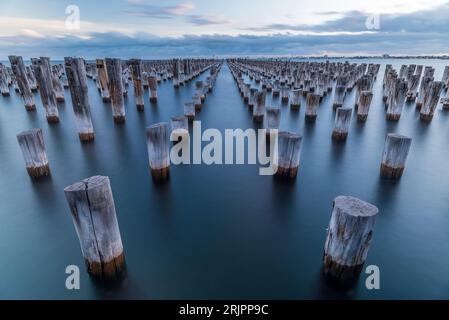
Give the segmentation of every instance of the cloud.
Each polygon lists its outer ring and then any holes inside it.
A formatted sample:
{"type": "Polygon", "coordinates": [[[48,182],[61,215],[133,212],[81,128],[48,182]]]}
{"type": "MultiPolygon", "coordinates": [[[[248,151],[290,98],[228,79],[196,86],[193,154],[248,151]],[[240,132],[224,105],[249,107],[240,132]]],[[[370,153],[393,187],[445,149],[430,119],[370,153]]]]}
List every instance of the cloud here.
{"type": "MultiPolygon", "coordinates": [[[[10,18],[0,19],[0,30],[15,30],[0,34],[0,59],[6,59],[9,54],[19,54],[26,58],[43,55],[58,58],[76,55],[90,59],[105,56],[153,58],[168,58],[178,56],[243,55],[314,55],[327,54],[344,55],[381,54],[385,53],[418,55],[422,54],[449,53],[449,44],[447,37],[449,30],[449,5],[444,5],[433,9],[402,14],[384,14],[380,16],[380,30],[366,30],[365,23],[367,14],[359,11],[344,12],[338,17],[332,16],[334,12],[326,13],[332,17],[322,23],[313,25],[297,24],[273,24],[249,29],[260,32],[252,35],[244,34],[233,36],[223,34],[187,35],[176,37],[160,37],[147,33],[137,33],[87,22],[82,22],[82,34],[71,34],[57,31],[63,28],[63,22],[10,18]]],[[[227,22],[225,18],[190,14],[189,5],[181,9],[166,9],[171,7],[158,7],[159,12],[173,16],[182,13],[184,18],[194,25],[203,26],[227,22]]],[[[132,0],[134,5],[143,4],[147,5],[144,1],[132,0]]]]}
{"type": "Polygon", "coordinates": [[[125,58],[138,57],[150,59],[168,58],[179,56],[244,55],[310,55],[329,54],[352,55],[389,53],[394,54],[425,54],[449,52],[449,47],[446,34],[438,33],[429,34],[417,33],[408,34],[396,33],[392,34],[388,37],[378,33],[343,35],[338,36],[332,35],[293,35],[279,34],[267,36],[241,35],[237,36],[221,35],[187,35],[175,38],[159,37],[145,33],[137,34],[131,37],[118,33],[91,33],[91,38],[87,40],[72,36],[47,39],[44,43],[39,39],[23,35],[19,37],[0,37],[0,59],[5,59],[8,54],[19,54],[27,58],[42,55],[50,56],[55,59],[60,59],[65,56],[80,56],[90,59],[107,56],[115,56],[125,58]]]}
{"type": "MultiPolygon", "coordinates": [[[[378,32],[388,33],[403,32],[424,33],[428,32],[449,33],[449,4],[445,4],[432,9],[423,10],[402,14],[378,14],[380,23],[378,32]]],[[[330,19],[322,23],[309,25],[303,24],[284,24],[280,23],[270,24],[259,27],[250,27],[245,29],[249,31],[264,32],[275,31],[279,32],[284,31],[298,31],[303,32],[307,31],[322,32],[357,32],[367,30],[366,25],[367,18],[371,17],[370,13],[359,11],[348,11],[350,12],[339,13],[337,18],[330,19]]],[[[326,16],[332,16],[338,13],[332,11],[319,13],[326,16]]]]}
{"type": "Polygon", "coordinates": [[[188,17],[188,21],[193,24],[198,26],[213,25],[226,24],[231,23],[231,21],[224,18],[225,17],[206,15],[191,15],[188,17]]]}
{"type": "Polygon", "coordinates": [[[130,4],[130,9],[125,9],[125,13],[141,17],[153,18],[160,19],[171,19],[178,16],[182,16],[195,9],[195,5],[191,2],[186,2],[171,6],[157,6],[141,0],[128,0],[129,6],[130,4]]]}

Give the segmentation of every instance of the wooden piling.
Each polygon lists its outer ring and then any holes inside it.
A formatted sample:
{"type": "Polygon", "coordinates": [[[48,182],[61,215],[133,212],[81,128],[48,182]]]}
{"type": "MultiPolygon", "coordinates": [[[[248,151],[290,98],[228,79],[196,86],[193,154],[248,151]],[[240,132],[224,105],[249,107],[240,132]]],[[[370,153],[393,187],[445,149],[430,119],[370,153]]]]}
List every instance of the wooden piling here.
{"type": "Polygon", "coordinates": [[[421,108],[420,113],[420,119],[428,122],[433,119],[434,113],[438,104],[440,99],[440,95],[443,89],[444,85],[443,81],[433,81],[429,86],[428,90],[424,99],[424,102],[421,108]]]}
{"type": "Polygon", "coordinates": [[[319,106],[319,103],[321,98],[319,94],[309,93],[307,95],[306,101],[305,120],[309,122],[315,122],[317,115],[317,110],[319,106]]]}
{"type": "Polygon", "coordinates": [[[300,108],[301,102],[302,90],[300,89],[295,89],[291,90],[291,95],[290,106],[292,110],[299,110],[300,108]]]}
{"type": "Polygon", "coordinates": [[[26,73],[26,70],[21,56],[9,56],[10,61],[12,70],[14,74],[17,86],[24,102],[25,108],[28,111],[35,111],[36,109],[35,100],[30,88],[26,73]]]}
{"type": "Polygon", "coordinates": [[[387,135],[384,148],[381,166],[381,177],[388,179],[398,179],[402,176],[405,166],[406,161],[410,148],[412,140],[411,138],[398,134],[391,133],[387,135]]]}
{"type": "Polygon", "coordinates": [[[142,82],[142,61],[139,59],[131,59],[130,61],[129,59],[129,64],[131,71],[133,83],[134,91],[136,106],[138,111],[143,111],[144,109],[143,87],[142,82]]]}
{"type": "Polygon", "coordinates": [[[39,58],[32,58],[31,60],[35,76],[38,84],[41,99],[44,109],[45,107],[47,122],[50,123],[59,123],[59,115],[56,98],[53,86],[51,68],[50,63],[50,59],[47,57],[41,57],[39,58]]]}
{"type": "Polygon", "coordinates": [[[0,62],[0,89],[2,96],[3,96],[5,97],[10,96],[8,80],[8,71],[6,67],[2,64],[0,62]]]}
{"type": "Polygon", "coordinates": [[[433,77],[426,77],[425,75],[421,81],[421,82],[418,95],[416,101],[416,109],[419,110],[420,110],[424,102],[425,97],[427,92],[428,92],[430,86],[434,79],[433,77]]]}
{"type": "Polygon", "coordinates": [[[93,277],[102,280],[114,280],[119,278],[125,269],[125,261],[122,242],[116,214],[115,206],[109,178],[105,176],[93,176],[69,186],[64,189],[65,196],[71,211],[72,217],[79,240],[81,246],[81,250],[85,261],[88,273],[93,277]]]}
{"type": "Polygon", "coordinates": [[[255,105],[253,109],[253,121],[257,123],[262,123],[264,118],[265,110],[266,91],[265,90],[261,90],[254,93],[254,105],[255,105]]]}
{"type": "Polygon", "coordinates": [[[111,100],[109,91],[108,86],[108,78],[105,63],[106,62],[102,59],[97,59],[96,62],[97,71],[98,75],[98,82],[100,87],[100,91],[103,102],[110,102],[111,100]]]}
{"type": "Polygon", "coordinates": [[[113,116],[115,123],[121,123],[125,122],[126,118],[124,104],[123,90],[122,67],[121,60],[116,58],[105,58],[105,63],[109,82],[108,83],[108,88],[111,96],[112,108],[113,116]]]}
{"type": "Polygon", "coordinates": [[[71,95],[72,104],[78,129],[79,139],[83,142],[85,142],[94,140],[94,131],[91,116],[89,98],[88,93],[87,76],[86,76],[84,60],[81,58],[75,58],[67,57],[64,58],[65,64],[65,68],[71,95]]]}
{"type": "Polygon", "coordinates": [[[55,95],[56,101],[61,103],[66,101],[65,100],[63,86],[59,77],[58,71],[56,68],[52,68],[52,82],[55,95]]]}
{"type": "Polygon", "coordinates": [[[373,236],[373,231],[378,210],[375,206],[357,198],[349,196],[339,196],[334,199],[332,213],[324,248],[323,261],[323,269],[325,277],[338,284],[344,286],[352,284],[358,277],[364,265],[373,236]]]}
{"type": "Polygon", "coordinates": [[[334,110],[338,108],[343,106],[345,95],[346,97],[346,85],[336,85],[335,89],[333,105],[334,110]]]}
{"type": "Polygon", "coordinates": [[[394,121],[399,121],[402,111],[404,103],[406,98],[407,84],[403,79],[398,78],[394,82],[388,98],[388,104],[386,116],[387,120],[394,121]]]}
{"type": "Polygon", "coordinates": [[[373,97],[373,93],[369,91],[362,91],[360,94],[359,103],[357,111],[357,117],[358,121],[366,121],[366,120],[368,116],[370,105],[373,97]]]}
{"type": "Polygon", "coordinates": [[[300,161],[300,150],[302,137],[298,134],[283,131],[278,133],[278,166],[276,174],[279,177],[292,179],[296,178],[299,167],[300,161]]]}
{"type": "Polygon", "coordinates": [[[148,84],[150,92],[150,99],[149,97],[150,103],[157,103],[157,77],[152,75],[148,77],[148,84]]]}
{"type": "Polygon", "coordinates": [[[346,140],[351,119],[352,112],[352,108],[343,108],[339,107],[341,108],[337,108],[334,128],[332,134],[332,139],[339,141],[341,141],[346,140]]]}
{"type": "Polygon", "coordinates": [[[30,130],[21,132],[17,135],[17,139],[23,155],[26,164],[26,168],[28,173],[31,178],[37,178],[50,175],[50,170],[48,160],[46,153],[42,130],[37,128],[30,130]]]}
{"type": "Polygon", "coordinates": [[[276,107],[266,107],[266,130],[267,128],[266,134],[268,139],[270,137],[270,133],[274,130],[279,130],[280,122],[281,112],[280,108],[276,107]]]}
{"type": "Polygon", "coordinates": [[[149,164],[151,171],[152,176],[154,180],[166,180],[169,176],[169,169],[170,163],[168,143],[167,123],[163,122],[161,123],[157,123],[147,128],[147,145],[149,160],[149,164]]]}

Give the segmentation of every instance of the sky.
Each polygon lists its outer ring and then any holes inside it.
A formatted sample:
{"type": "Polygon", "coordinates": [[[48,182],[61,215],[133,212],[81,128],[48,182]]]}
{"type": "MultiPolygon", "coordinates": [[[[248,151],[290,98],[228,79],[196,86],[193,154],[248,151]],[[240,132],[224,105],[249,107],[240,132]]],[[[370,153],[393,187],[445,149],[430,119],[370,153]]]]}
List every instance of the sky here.
{"type": "Polygon", "coordinates": [[[260,0],[228,0],[224,1],[210,0],[110,0],[104,1],[66,0],[0,0],[0,60],[6,59],[9,54],[21,55],[26,59],[37,56],[47,56],[58,59],[68,56],[82,56],[88,59],[109,56],[123,57],[160,58],[190,56],[249,56],[346,55],[350,56],[387,54],[398,55],[433,55],[449,54],[449,0],[377,0],[373,1],[353,0],[319,0],[315,1],[287,0],[268,1],[260,0]]]}

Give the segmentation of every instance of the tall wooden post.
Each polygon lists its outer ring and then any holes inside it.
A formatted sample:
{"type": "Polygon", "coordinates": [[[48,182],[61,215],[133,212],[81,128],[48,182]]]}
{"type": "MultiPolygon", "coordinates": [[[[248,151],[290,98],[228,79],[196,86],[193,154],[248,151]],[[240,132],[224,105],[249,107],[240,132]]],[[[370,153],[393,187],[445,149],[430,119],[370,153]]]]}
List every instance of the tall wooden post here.
{"type": "Polygon", "coordinates": [[[280,122],[281,112],[280,108],[276,107],[266,107],[266,130],[267,128],[266,135],[268,139],[270,136],[270,132],[274,130],[279,130],[280,122]]]}
{"type": "Polygon", "coordinates": [[[6,67],[2,64],[0,62],[0,89],[2,96],[10,96],[8,80],[8,74],[7,76],[8,71],[6,67]]]}
{"type": "Polygon", "coordinates": [[[319,94],[309,93],[307,95],[306,101],[305,120],[309,122],[313,122],[316,120],[317,114],[317,110],[319,106],[319,103],[321,98],[319,94]]]}
{"type": "Polygon", "coordinates": [[[302,137],[297,134],[289,132],[279,132],[278,137],[278,166],[276,174],[278,176],[288,178],[296,178],[299,167],[300,161],[300,150],[302,137]]]}
{"type": "Polygon", "coordinates": [[[179,60],[177,59],[173,59],[172,64],[173,82],[173,83],[174,88],[179,88],[180,83],[179,82],[179,60]]]}
{"type": "Polygon", "coordinates": [[[102,59],[98,59],[96,60],[96,64],[98,75],[98,79],[97,81],[99,82],[100,90],[103,102],[110,102],[111,100],[108,85],[108,79],[107,72],[105,64],[105,61],[102,59]]]}
{"type": "Polygon", "coordinates": [[[142,82],[142,63],[140,59],[130,59],[129,63],[131,70],[132,77],[133,83],[136,106],[138,111],[143,111],[144,109],[143,87],[142,82]]]}
{"type": "Polygon", "coordinates": [[[388,98],[388,104],[386,118],[391,121],[398,121],[400,118],[406,97],[407,86],[406,82],[402,79],[397,78],[394,82],[388,98]]]}
{"type": "Polygon", "coordinates": [[[432,121],[434,113],[439,102],[441,93],[444,85],[442,81],[433,81],[429,86],[428,90],[425,96],[423,105],[420,111],[420,119],[426,121],[432,121]]]}
{"type": "Polygon", "coordinates": [[[18,88],[24,102],[25,107],[27,111],[35,111],[36,109],[35,100],[30,88],[26,73],[26,70],[21,56],[9,56],[10,61],[12,70],[14,74],[17,85],[18,88]]]}
{"type": "Polygon", "coordinates": [[[421,82],[417,99],[416,100],[416,109],[419,110],[420,110],[424,102],[425,97],[427,92],[428,92],[430,86],[434,79],[433,77],[426,77],[425,75],[421,81],[421,82]]]}
{"type": "Polygon", "coordinates": [[[412,139],[408,137],[398,134],[391,133],[387,135],[384,148],[381,166],[381,177],[388,179],[398,179],[402,176],[405,166],[406,161],[411,145],[412,139]]]}
{"type": "Polygon", "coordinates": [[[31,60],[36,78],[39,88],[40,95],[42,103],[46,111],[46,118],[49,123],[59,123],[59,115],[55,93],[53,88],[51,68],[50,63],[50,59],[46,57],[41,57],[38,59],[33,57],[31,60]]]}
{"type": "Polygon", "coordinates": [[[378,210],[375,206],[357,198],[348,196],[339,196],[334,199],[332,213],[324,248],[323,261],[324,267],[323,269],[325,276],[341,285],[345,285],[352,284],[358,277],[364,265],[373,236],[373,231],[378,210]]]}
{"type": "Polygon", "coordinates": [[[151,171],[153,179],[158,180],[163,180],[169,178],[169,167],[170,163],[168,143],[168,134],[167,123],[163,122],[161,123],[157,123],[147,128],[147,144],[149,160],[149,164],[151,171]]]}
{"type": "Polygon", "coordinates": [[[359,99],[359,103],[357,113],[357,117],[358,121],[366,121],[366,120],[368,116],[370,105],[373,97],[373,93],[369,91],[361,91],[359,99]]]}
{"type": "Polygon", "coordinates": [[[351,121],[352,109],[350,108],[337,108],[334,128],[332,134],[332,138],[335,140],[346,140],[348,133],[350,122],[351,121]]]}
{"type": "Polygon", "coordinates": [[[58,102],[65,102],[64,92],[62,84],[59,76],[58,71],[56,68],[52,68],[52,82],[55,94],[56,100],[58,102]]]}
{"type": "Polygon", "coordinates": [[[50,170],[48,160],[46,153],[42,130],[37,128],[31,130],[22,132],[17,135],[17,139],[23,155],[26,164],[26,168],[29,176],[33,178],[37,178],[50,175],[50,170]]]}
{"type": "Polygon", "coordinates": [[[124,104],[123,90],[122,67],[120,59],[112,58],[106,58],[105,61],[108,78],[109,81],[108,86],[111,97],[112,105],[113,118],[116,123],[121,123],[125,122],[126,118],[124,104]]]}
{"type": "Polygon", "coordinates": [[[295,90],[291,90],[291,98],[290,105],[291,109],[296,110],[297,110],[300,108],[301,102],[302,90],[300,89],[293,89],[295,90]]]}
{"type": "Polygon", "coordinates": [[[72,103],[73,108],[78,129],[79,137],[81,141],[90,141],[94,140],[94,131],[91,116],[88,92],[87,79],[84,61],[82,58],[76,58],[66,57],[64,60],[66,73],[70,90],[72,103]]]}
{"type": "Polygon", "coordinates": [[[125,268],[125,261],[122,242],[116,214],[115,206],[109,178],[105,176],[93,176],[69,186],[64,189],[65,196],[71,211],[72,217],[79,240],[81,246],[81,250],[85,261],[88,273],[94,277],[103,280],[113,280],[119,278],[125,268]]]}
{"type": "Polygon", "coordinates": [[[255,106],[253,109],[253,121],[257,123],[262,123],[265,112],[265,108],[266,92],[265,90],[260,90],[255,93],[255,99],[254,97],[255,102],[255,106]]]}
{"type": "Polygon", "coordinates": [[[150,92],[150,103],[157,103],[157,81],[156,76],[152,75],[148,77],[148,84],[150,92]]]}

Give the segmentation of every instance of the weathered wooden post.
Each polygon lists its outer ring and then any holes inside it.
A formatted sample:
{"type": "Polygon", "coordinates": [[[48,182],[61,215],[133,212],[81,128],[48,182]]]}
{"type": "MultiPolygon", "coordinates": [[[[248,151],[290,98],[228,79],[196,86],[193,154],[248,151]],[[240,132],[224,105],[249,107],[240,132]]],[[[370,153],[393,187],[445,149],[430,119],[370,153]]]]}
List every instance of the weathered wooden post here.
{"type": "Polygon", "coordinates": [[[278,166],[276,174],[277,176],[285,178],[296,178],[299,167],[300,161],[300,150],[302,137],[298,134],[283,131],[278,133],[278,166]]]}
{"type": "Polygon", "coordinates": [[[443,110],[449,110],[449,90],[446,95],[446,97],[442,98],[441,103],[442,101],[442,106],[443,110]]]}
{"type": "Polygon", "coordinates": [[[112,108],[113,116],[115,123],[121,123],[125,122],[126,118],[124,104],[123,90],[122,69],[121,60],[116,58],[106,58],[105,61],[108,78],[108,86],[111,98],[112,104],[112,108]]]}
{"type": "Polygon", "coordinates": [[[108,86],[108,78],[104,60],[102,59],[98,59],[96,60],[96,64],[98,75],[98,81],[100,86],[100,90],[103,102],[110,102],[111,100],[109,91],[108,86]]]}
{"type": "Polygon", "coordinates": [[[147,128],[147,145],[149,160],[149,164],[151,171],[152,176],[154,180],[163,180],[169,178],[169,167],[170,163],[168,143],[167,123],[163,122],[161,123],[157,123],[147,128]]]}
{"type": "Polygon", "coordinates": [[[172,64],[173,82],[174,89],[175,88],[179,88],[180,83],[179,74],[179,60],[177,59],[173,59],[172,64]]]}
{"type": "Polygon", "coordinates": [[[334,199],[332,213],[324,248],[323,261],[323,270],[326,277],[331,280],[341,285],[350,285],[357,279],[364,265],[373,236],[373,231],[378,211],[377,207],[362,200],[349,196],[339,196],[334,199]]]}
{"type": "Polygon", "coordinates": [[[65,63],[65,68],[70,90],[73,108],[78,129],[79,137],[80,141],[90,141],[94,140],[94,131],[91,116],[88,92],[87,79],[84,61],[82,58],[73,58],[67,57],[64,59],[65,63]]]}
{"type": "Polygon", "coordinates": [[[254,101],[255,105],[253,109],[253,121],[257,123],[262,123],[265,112],[266,91],[264,90],[263,90],[255,92],[254,101]]]}
{"type": "Polygon", "coordinates": [[[445,66],[443,73],[442,79],[441,81],[443,84],[444,88],[448,88],[449,84],[449,66],[445,66]]]}
{"type": "Polygon", "coordinates": [[[406,97],[407,83],[403,79],[397,78],[394,82],[388,98],[388,104],[386,116],[387,120],[394,121],[398,121],[400,118],[406,97]]]}
{"type": "Polygon", "coordinates": [[[50,65],[50,59],[46,57],[41,57],[38,59],[33,57],[31,60],[36,78],[39,88],[40,95],[43,106],[45,108],[47,121],[49,123],[59,123],[59,115],[55,93],[53,88],[51,68],[50,65]]]}
{"type": "Polygon", "coordinates": [[[289,91],[290,93],[289,87],[288,87],[284,85],[284,86],[281,87],[281,93],[280,91],[281,97],[281,102],[284,103],[288,103],[289,99],[289,91]]]}
{"type": "Polygon", "coordinates": [[[281,112],[280,108],[276,107],[266,107],[266,129],[267,129],[266,133],[266,137],[268,138],[270,137],[270,133],[274,130],[279,130],[280,122],[281,112]]]}
{"type": "Polygon", "coordinates": [[[34,73],[33,68],[30,66],[26,66],[25,69],[26,69],[26,73],[31,92],[36,92],[38,91],[38,87],[36,79],[34,73]]]}
{"type": "Polygon", "coordinates": [[[291,90],[291,95],[290,106],[292,110],[297,110],[300,108],[301,102],[302,90],[300,89],[295,89],[291,90]]]}
{"type": "Polygon", "coordinates": [[[336,109],[343,106],[344,100],[344,99],[346,95],[346,85],[336,85],[335,89],[333,105],[333,108],[336,109]]]}
{"type": "Polygon", "coordinates": [[[317,114],[317,110],[319,106],[319,103],[321,98],[319,94],[309,93],[307,95],[306,101],[305,120],[309,122],[313,122],[316,120],[317,114]]]}
{"type": "Polygon", "coordinates": [[[249,101],[251,90],[251,84],[245,83],[243,88],[243,92],[244,102],[246,103],[250,102],[249,101]]]}
{"type": "Polygon", "coordinates": [[[68,203],[79,240],[82,252],[86,265],[88,273],[95,278],[102,280],[111,280],[118,279],[125,269],[125,261],[122,242],[116,214],[115,206],[109,178],[105,176],[94,176],[68,186],[64,190],[65,196],[68,203]]]}
{"type": "Polygon", "coordinates": [[[133,83],[136,106],[138,111],[143,111],[144,109],[143,87],[142,82],[142,63],[140,59],[130,59],[129,63],[131,70],[132,77],[133,83]]]}
{"type": "Polygon", "coordinates": [[[8,74],[7,76],[8,71],[7,69],[4,65],[0,63],[0,89],[2,96],[10,96],[8,80],[8,74]]]}
{"type": "Polygon", "coordinates": [[[181,139],[186,139],[189,137],[188,124],[188,120],[186,116],[176,116],[171,118],[171,124],[172,132],[171,130],[170,140],[174,142],[177,142],[183,140],[181,139]]]}
{"type": "Polygon", "coordinates": [[[50,170],[48,160],[46,153],[42,130],[37,128],[27,131],[22,132],[17,135],[17,139],[23,155],[26,164],[26,168],[29,176],[33,178],[37,178],[50,175],[50,170]]]}
{"type": "Polygon", "coordinates": [[[204,84],[203,81],[196,81],[195,84],[195,94],[201,97],[201,102],[204,102],[205,100],[204,84]]]}
{"type": "Polygon", "coordinates": [[[420,110],[424,102],[425,97],[427,92],[428,92],[430,86],[434,79],[433,77],[425,77],[425,75],[421,81],[421,82],[417,99],[416,100],[416,109],[419,110],[420,110]]]}
{"type": "Polygon", "coordinates": [[[193,102],[186,102],[188,103],[184,103],[184,114],[187,118],[189,122],[192,122],[194,120],[195,116],[195,103],[193,102]]]}
{"type": "Polygon", "coordinates": [[[150,99],[149,97],[150,103],[157,103],[157,80],[156,76],[152,75],[148,77],[148,84],[150,92],[150,99]]]}
{"type": "Polygon", "coordinates": [[[411,75],[408,80],[407,85],[407,93],[406,95],[407,99],[405,100],[410,101],[414,101],[416,100],[418,85],[419,87],[420,75],[411,75]]]}
{"type": "Polygon", "coordinates": [[[398,179],[402,176],[405,166],[406,161],[411,145],[412,139],[406,136],[398,134],[391,133],[387,135],[384,148],[381,166],[381,177],[388,179],[398,179]]]}
{"type": "Polygon", "coordinates": [[[35,100],[29,85],[24,64],[21,56],[9,56],[10,61],[12,70],[14,74],[17,85],[18,88],[24,102],[25,107],[27,111],[35,111],[36,109],[35,100]]]}
{"type": "Polygon", "coordinates": [[[258,92],[257,88],[250,88],[250,92],[248,98],[248,110],[252,112],[254,107],[256,96],[257,92],[258,92]]]}
{"type": "Polygon", "coordinates": [[[332,138],[335,140],[341,141],[346,140],[351,119],[352,112],[352,108],[343,108],[339,107],[341,108],[337,108],[334,128],[332,134],[332,138]]]}
{"type": "Polygon", "coordinates": [[[369,91],[361,91],[359,99],[359,103],[357,113],[357,117],[358,121],[366,121],[366,120],[368,116],[370,105],[373,97],[373,93],[369,91]]]}
{"type": "Polygon", "coordinates": [[[424,99],[424,102],[421,108],[420,113],[420,119],[424,121],[432,121],[434,113],[439,102],[441,93],[444,85],[442,81],[433,81],[429,86],[428,90],[424,99]]]}
{"type": "Polygon", "coordinates": [[[51,72],[52,74],[52,82],[55,94],[56,100],[58,102],[65,102],[64,92],[63,87],[61,81],[59,77],[58,71],[56,68],[52,68],[51,72]]]}

